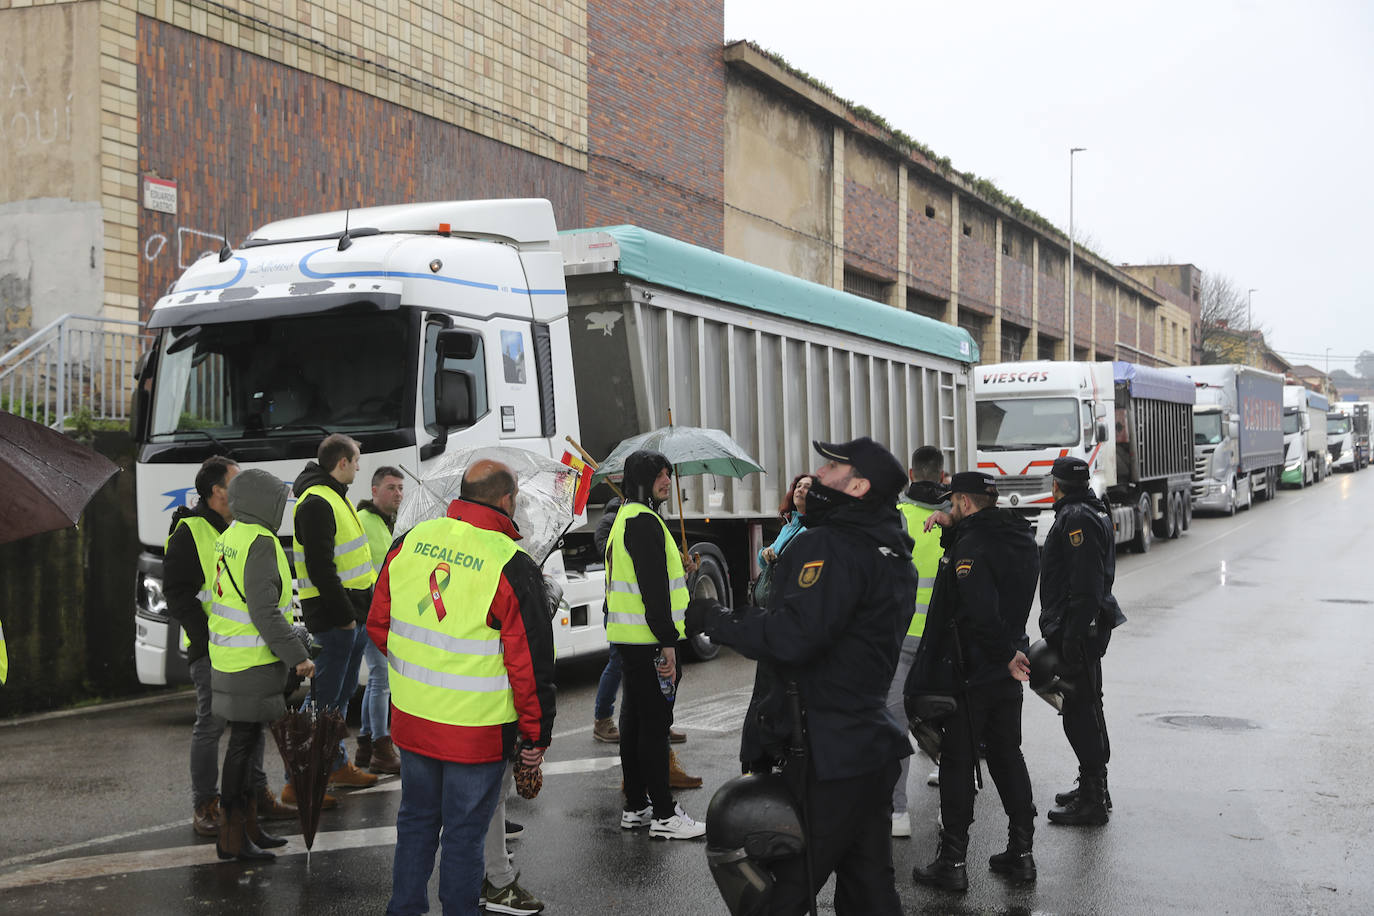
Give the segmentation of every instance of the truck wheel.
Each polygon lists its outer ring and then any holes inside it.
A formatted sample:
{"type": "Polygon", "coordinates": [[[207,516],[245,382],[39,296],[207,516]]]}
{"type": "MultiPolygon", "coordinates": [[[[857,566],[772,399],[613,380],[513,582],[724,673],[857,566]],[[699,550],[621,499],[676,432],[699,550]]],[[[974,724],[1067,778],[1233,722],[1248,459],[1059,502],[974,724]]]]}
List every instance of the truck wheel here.
{"type": "Polygon", "coordinates": [[[1182,497],[1183,503],[1182,530],[1185,532],[1191,528],[1191,523],[1193,516],[1193,506],[1190,492],[1185,492],[1182,497]]]}
{"type": "Polygon", "coordinates": [[[1173,495],[1173,499],[1175,506],[1171,527],[1169,535],[1170,539],[1176,539],[1180,537],[1184,529],[1183,519],[1185,510],[1184,505],[1190,498],[1188,493],[1184,492],[1177,492],[1173,495]]]}
{"type": "Polygon", "coordinates": [[[1152,526],[1153,522],[1151,501],[1149,494],[1142,494],[1136,508],[1136,534],[1132,542],[1132,547],[1135,552],[1142,554],[1147,553],[1152,545],[1152,526]]]}
{"type": "Polygon", "coordinates": [[[1164,540],[1171,538],[1175,523],[1175,504],[1174,494],[1166,491],[1162,516],[1158,519],[1154,520],[1152,526],[1155,539],[1164,540]]]}
{"type": "MultiPolygon", "coordinates": [[[[716,557],[702,551],[700,555],[700,566],[691,583],[690,598],[713,598],[723,603],[728,603],[728,593],[724,568],[716,557]]],[[[700,661],[707,661],[716,657],[721,649],[704,634],[697,634],[686,639],[684,644],[692,656],[700,661]]]]}
{"type": "Polygon", "coordinates": [[[1235,517],[1238,507],[1238,502],[1235,478],[1231,478],[1229,486],[1230,496],[1226,514],[1230,517],[1235,517]]]}

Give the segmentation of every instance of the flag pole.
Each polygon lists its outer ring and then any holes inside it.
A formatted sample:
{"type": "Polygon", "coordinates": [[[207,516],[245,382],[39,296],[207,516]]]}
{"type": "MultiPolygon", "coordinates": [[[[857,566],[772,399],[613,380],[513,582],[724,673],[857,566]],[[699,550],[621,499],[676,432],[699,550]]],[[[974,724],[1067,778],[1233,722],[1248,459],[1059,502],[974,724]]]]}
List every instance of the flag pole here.
{"type": "MultiPolygon", "coordinates": [[[[584,450],[580,444],[569,435],[565,436],[566,441],[576,449],[585,463],[595,472],[599,467],[599,464],[584,450]]],[[[624,499],[624,494],[616,484],[608,478],[605,481],[612,489],[618,497],[624,499]]]]}
{"type": "MultiPolygon", "coordinates": [[[[680,476],[677,471],[676,464],[672,468],[677,499],[677,509],[679,517],[681,537],[681,547],[684,560],[686,559],[688,550],[685,529],[685,518],[683,512],[683,505],[680,482],[680,476]]],[[[668,407],[667,412],[669,428],[673,427],[672,409],[668,407]]]]}

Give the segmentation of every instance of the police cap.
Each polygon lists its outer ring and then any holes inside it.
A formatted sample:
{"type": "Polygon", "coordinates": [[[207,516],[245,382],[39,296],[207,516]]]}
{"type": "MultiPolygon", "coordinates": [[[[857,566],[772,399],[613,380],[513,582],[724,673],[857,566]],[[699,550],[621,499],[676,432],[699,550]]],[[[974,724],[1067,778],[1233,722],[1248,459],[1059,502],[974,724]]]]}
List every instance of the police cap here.
{"type": "Polygon", "coordinates": [[[816,440],[812,445],[822,457],[853,466],[856,475],[869,481],[871,494],[877,501],[888,502],[895,499],[907,482],[906,473],[900,461],[884,446],[865,436],[843,443],[827,443],[816,440]]]}
{"type": "Polygon", "coordinates": [[[950,494],[960,493],[976,495],[998,496],[998,491],[995,479],[989,474],[979,471],[965,471],[954,474],[950,483],[950,494]]]}
{"type": "Polygon", "coordinates": [[[1053,464],[1051,473],[1054,478],[1064,482],[1086,484],[1090,481],[1089,466],[1082,458],[1067,456],[1056,459],[1053,464]]]}

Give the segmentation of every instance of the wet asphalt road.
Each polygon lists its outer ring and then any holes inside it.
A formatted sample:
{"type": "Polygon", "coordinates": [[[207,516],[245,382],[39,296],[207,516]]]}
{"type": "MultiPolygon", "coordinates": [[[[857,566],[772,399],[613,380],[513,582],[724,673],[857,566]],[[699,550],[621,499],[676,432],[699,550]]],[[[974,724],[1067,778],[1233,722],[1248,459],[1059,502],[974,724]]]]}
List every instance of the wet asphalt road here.
{"type": "MultiPolygon", "coordinates": [[[[1232,519],[1199,518],[1184,538],[1120,560],[1117,594],[1131,622],[1118,630],[1105,663],[1115,812],[1106,828],[1077,829],[1048,826],[1042,816],[1074,774],[1073,759],[1051,708],[1028,694],[1024,716],[1025,750],[1040,812],[1035,853],[1041,878],[1030,888],[1011,887],[986,871],[986,856],[1001,849],[1006,825],[993,791],[980,796],[969,856],[971,890],[961,898],[915,888],[909,869],[933,854],[937,790],[922,785],[928,766],[916,763],[911,790],[916,837],[893,841],[898,884],[906,913],[1367,913],[1374,909],[1371,835],[1374,717],[1367,696],[1373,673],[1374,597],[1367,543],[1374,511],[1374,474],[1340,475],[1307,491],[1289,491],[1232,519]]],[[[397,782],[349,794],[339,810],[325,814],[314,852],[307,857],[292,821],[278,827],[294,839],[278,862],[254,869],[215,861],[213,843],[192,836],[186,756],[193,703],[182,695],[0,725],[0,913],[381,913],[389,894],[397,782]]],[[[663,842],[618,829],[619,773],[612,748],[590,739],[591,700],[600,666],[593,661],[560,668],[560,715],[543,792],[536,801],[511,800],[508,814],[527,825],[526,837],[512,844],[523,885],[543,897],[551,914],[723,913],[699,843],[663,842]]],[[[712,789],[734,774],[737,738],[753,664],[727,652],[717,661],[689,666],[679,702],[679,723],[691,736],[678,750],[689,770],[706,778],[706,788],[678,794],[688,811],[703,817],[712,789]]],[[[826,889],[820,912],[833,912],[826,889]]]]}

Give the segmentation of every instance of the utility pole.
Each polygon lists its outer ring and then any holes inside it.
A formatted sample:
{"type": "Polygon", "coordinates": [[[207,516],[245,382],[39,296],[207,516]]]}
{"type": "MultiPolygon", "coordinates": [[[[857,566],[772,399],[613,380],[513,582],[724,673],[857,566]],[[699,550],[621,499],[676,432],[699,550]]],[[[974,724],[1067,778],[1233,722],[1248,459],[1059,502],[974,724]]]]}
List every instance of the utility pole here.
{"type": "Polygon", "coordinates": [[[1069,228],[1069,256],[1068,260],[1069,280],[1069,299],[1067,311],[1067,319],[1066,352],[1068,361],[1073,361],[1075,357],[1074,336],[1075,277],[1074,260],[1074,156],[1077,152],[1086,151],[1086,148],[1070,148],[1069,228]]]}

